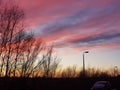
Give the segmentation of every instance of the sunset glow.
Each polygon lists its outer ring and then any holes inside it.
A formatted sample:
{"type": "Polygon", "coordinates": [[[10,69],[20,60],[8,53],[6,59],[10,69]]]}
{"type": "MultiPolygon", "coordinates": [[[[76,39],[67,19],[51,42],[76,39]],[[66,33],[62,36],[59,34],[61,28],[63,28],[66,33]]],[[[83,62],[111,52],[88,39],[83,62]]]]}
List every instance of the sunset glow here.
{"type": "Polygon", "coordinates": [[[120,0],[15,0],[16,3],[25,11],[26,17],[25,23],[26,23],[27,28],[30,31],[34,32],[34,33],[37,38],[41,38],[48,43],[54,43],[56,54],[62,59],[61,64],[63,67],[77,65],[78,67],[82,67],[82,55],[85,50],[89,51],[89,53],[85,54],[86,66],[86,67],[107,68],[114,68],[114,66],[116,66],[120,67],[120,15],[120,0]]]}

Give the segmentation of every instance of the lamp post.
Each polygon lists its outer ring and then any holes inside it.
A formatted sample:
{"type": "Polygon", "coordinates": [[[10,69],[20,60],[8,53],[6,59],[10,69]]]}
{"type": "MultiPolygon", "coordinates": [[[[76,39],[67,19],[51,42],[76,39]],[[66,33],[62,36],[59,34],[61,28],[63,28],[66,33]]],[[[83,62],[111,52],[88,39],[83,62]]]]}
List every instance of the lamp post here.
{"type": "Polygon", "coordinates": [[[116,65],[114,68],[114,76],[115,78],[118,74],[118,67],[116,65]]]}
{"type": "Polygon", "coordinates": [[[86,52],[83,52],[83,76],[85,76],[85,58],[84,54],[86,53],[90,53],[88,51],[84,51],[86,52]]]}

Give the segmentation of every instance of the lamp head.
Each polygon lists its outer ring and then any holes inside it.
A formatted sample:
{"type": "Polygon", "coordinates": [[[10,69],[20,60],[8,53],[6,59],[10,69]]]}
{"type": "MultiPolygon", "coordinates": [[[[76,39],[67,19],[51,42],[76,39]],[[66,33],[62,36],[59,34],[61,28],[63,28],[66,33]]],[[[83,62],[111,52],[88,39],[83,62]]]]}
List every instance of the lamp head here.
{"type": "Polygon", "coordinates": [[[89,51],[85,51],[84,53],[89,53],[89,51]]]}

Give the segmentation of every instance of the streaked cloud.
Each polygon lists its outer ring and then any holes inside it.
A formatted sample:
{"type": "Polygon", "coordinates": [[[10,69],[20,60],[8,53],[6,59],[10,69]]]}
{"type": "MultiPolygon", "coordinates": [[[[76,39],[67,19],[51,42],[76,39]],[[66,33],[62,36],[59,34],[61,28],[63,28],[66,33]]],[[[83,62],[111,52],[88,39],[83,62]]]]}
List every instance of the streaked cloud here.
{"type": "Polygon", "coordinates": [[[22,1],[16,0],[20,5],[20,6],[24,8],[26,13],[27,13],[27,23],[29,23],[31,27],[31,30],[33,30],[36,36],[42,38],[48,42],[54,42],[56,46],[61,47],[69,47],[76,48],[91,47],[93,48],[97,46],[102,46],[102,48],[104,48],[103,46],[109,45],[114,44],[119,46],[120,38],[120,12],[120,1],[118,0],[46,0],[33,0],[26,0],[22,1]]]}

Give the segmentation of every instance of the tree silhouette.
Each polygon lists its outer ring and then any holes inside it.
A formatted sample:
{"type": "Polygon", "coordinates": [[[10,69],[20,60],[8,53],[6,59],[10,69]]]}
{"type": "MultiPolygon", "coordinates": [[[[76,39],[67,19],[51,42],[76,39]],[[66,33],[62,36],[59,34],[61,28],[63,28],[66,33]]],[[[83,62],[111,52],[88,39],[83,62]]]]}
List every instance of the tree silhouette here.
{"type": "Polygon", "coordinates": [[[59,60],[56,56],[52,56],[53,50],[53,46],[52,46],[48,48],[47,51],[46,55],[44,56],[45,58],[44,57],[43,67],[43,72],[44,70],[43,74],[45,74],[42,76],[47,77],[54,77],[59,64],[60,58],[59,60]]]}
{"type": "Polygon", "coordinates": [[[51,62],[53,58],[52,57],[52,52],[51,52],[53,49],[51,45],[50,49],[51,47],[50,51],[43,43],[41,39],[37,40],[39,39],[35,38],[33,33],[25,31],[24,23],[24,19],[25,15],[23,10],[18,7],[20,6],[16,5],[10,5],[6,4],[1,7],[0,8],[0,76],[11,77],[9,76],[17,77],[15,76],[24,77],[30,77],[37,76],[37,74],[41,72],[40,67],[44,68],[44,72],[47,77],[48,75],[48,73],[52,70],[53,70],[55,74],[55,71],[57,67],[58,63],[59,62],[55,61],[58,58],[54,58],[54,62],[54,63],[51,62]],[[42,58],[37,59],[38,57],[41,53],[42,57],[42,58]],[[42,52],[46,52],[48,54],[46,54],[42,52]],[[47,67],[45,66],[46,64],[47,62],[47,67]],[[36,61],[37,60],[37,63],[35,63],[36,61]],[[53,68],[50,68],[51,67],[53,68]]]}
{"type": "Polygon", "coordinates": [[[61,74],[62,77],[65,78],[74,78],[79,76],[79,71],[77,71],[77,67],[74,65],[73,67],[69,67],[63,70],[61,74]]]}

